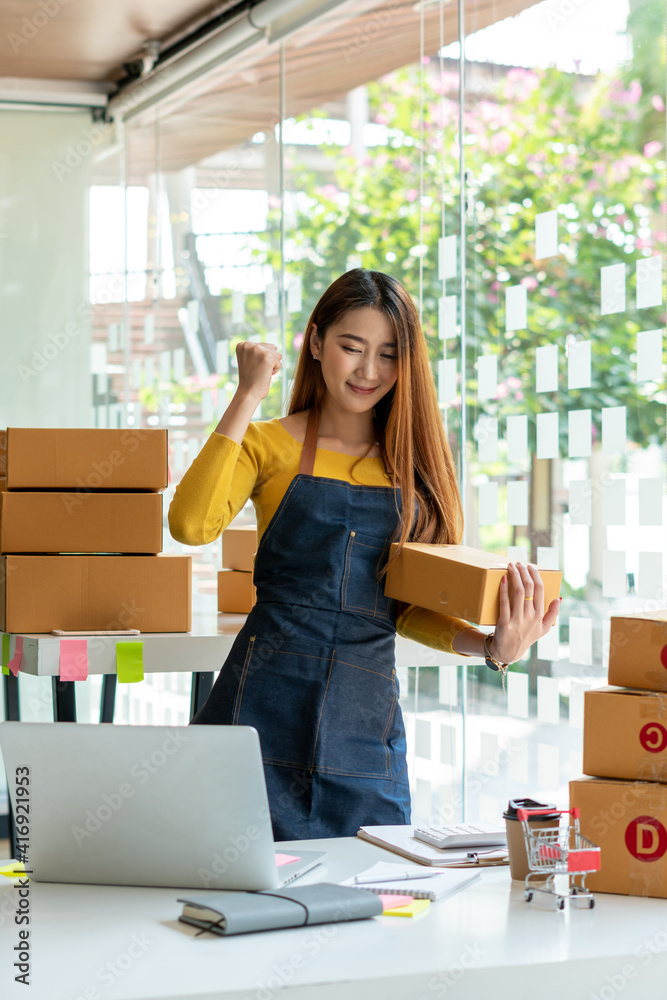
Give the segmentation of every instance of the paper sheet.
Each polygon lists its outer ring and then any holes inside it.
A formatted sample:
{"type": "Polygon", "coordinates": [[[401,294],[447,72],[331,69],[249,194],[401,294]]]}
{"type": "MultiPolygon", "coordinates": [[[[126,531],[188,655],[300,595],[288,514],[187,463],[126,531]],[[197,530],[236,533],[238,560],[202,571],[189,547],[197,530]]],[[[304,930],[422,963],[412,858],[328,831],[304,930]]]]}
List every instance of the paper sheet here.
{"type": "Polygon", "coordinates": [[[438,361],[438,386],[439,402],[440,406],[446,406],[457,397],[458,393],[457,382],[457,358],[449,358],[438,361]]]}
{"type": "Polygon", "coordinates": [[[116,662],[118,682],[123,683],[134,683],[144,680],[143,659],[143,642],[134,642],[118,641],[116,645],[116,662]]]}
{"type": "Polygon", "coordinates": [[[663,520],[663,499],[664,487],[662,479],[646,478],[639,478],[638,483],[639,519],[639,526],[662,526],[663,520]]]}
{"type": "Polygon", "coordinates": [[[626,307],[625,272],[625,263],[601,267],[601,315],[617,313],[624,311],[626,307]]]}
{"type": "Polygon", "coordinates": [[[558,725],[560,721],[560,706],[559,683],[558,678],[537,675],[537,718],[540,723],[549,723],[558,725]]]}
{"type": "Polygon", "coordinates": [[[528,483],[524,480],[517,480],[507,482],[507,521],[509,525],[518,526],[523,526],[528,524],[528,483]]]}
{"type": "Polygon", "coordinates": [[[626,521],[626,481],[623,479],[609,479],[604,484],[602,496],[603,524],[607,526],[618,525],[625,525],[626,521]]]}
{"type": "Polygon", "coordinates": [[[275,317],[279,315],[280,307],[280,286],[279,282],[273,281],[266,286],[265,293],[265,305],[264,310],[266,318],[275,317]]]}
{"type": "Polygon", "coordinates": [[[582,681],[571,679],[569,697],[569,723],[572,728],[583,729],[584,719],[584,691],[590,690],[591,686],[590,682],[582,681]]]}
{"type": "Polygon", "coordinates": [[[559,639],[559,622],[557,620],[553,627],[542,637],[537,641],[537,654],[538,658],[546,660],[556,661],[560,658],[559,639]]]}
{"type": "Polygon", "coordinates": [[[525,566],[529,561],[529,554],[526,546],[515,546],[507,545],[507,558],[508,562],[522,562],[525,566]]]}
{"type": "Polygon", "coordinates": [[[558,214],[557,209],[545,212],[535,215],[535,256],[536,260],[553,256],[558,254],[558,214]]]}
{"type": "Polygon", "coordinates": [[[507,675],[506,679],[507,687],[507,712],[510,716],[527,719],[529,716],[529,679],[527,674],[520,673],[510,670],[507,675]]]}
{"type": "Polygon", "coordinates": [[[438,243],[438,277],[440,281],[456,277],[457,273],[457,235],[452,235],[439,238],[438,243]]]}
{"type": "Polygon", "coordinates": [[[506,287],[505,291],[506,303],[506,307],[505,328],[507,332],[525,329],[527,325],[527,290],[525,285],[519,284],[519,285],[506,287]]]}
{"type": "Polygon", "coordinates": [[[621,406],[601,408],[601,428],[602,452],[606,455],[617,455],[624,454],[626,450],[626,406],[621,406]]]}
{"type": "Polygon", "coordinates": [[[537,414],[536,421],[536,455],[538,459],[550,459],[557,458],[559,454],[559,415],[556,411],[552,413],[543,413],[537,414]]]}
{"type": "Polygon", "coordinates": [[[569,509],[570,523],[573,525],[583,525],[590,526],[592,523],[592,485],[590,479],[572,480],[569,485],[569,509]]]}
{"type": "Polygon", "coordinates": [[[154,314],[150,313],[144,316],[144,335],[143,340],[145,345],[151,345],[154,343],[155,323],[155,319],[154,314]]]}
{"type": "Polygon", "coordinates": [[[581,340],[569,340],[567,352],[568,366],[568,390],[591,387],[591,341],[581,340]]]}
{"type": "Polygon", "coordinates": [[[478,382],[478,397],[480,400],[487,399],[495,399],[497,395],[497,354],[479,356],[476,363],[478,382]]]}
{"type": "Polygon", "coordinates": [[[61,639],[59,643],[59,673],[61,681],[78,681],[87,680],[88,674],[87,639],[61,639]]]}
{"type": "Polygon", "coordinates": [[[482,416],[477,422],[475,429],[475,437],[477,441],[478,449],[478,460],[480,463],[491,462],[496,462],[498,458],[498,420],[492,417],[482,416]]]}
{"type": "Polygon", "coordinates": [[[438,301],[438,335],[441,341],[457,335],[457,295],[451,295],[444,297],[440,297],[438,301]]]}
{"type": "Polygon", "coordinates": [[[592,446],[591,410],[572,410],[568,412],[568,452],[570,458],[591,456],[592,446]]]}
{"type": "Polygon", "coordinates": [[[639,552],[638,595],[642,598],[664,604],[664,597],[666,581],[663,575],[663,555],[659,552],[639,552]]]}
{"type": "Polygon", "coordinates": [[[626,596],[627,590],[626,567],[626,553],[622,551],[603,550],[602,571],[603,578],[602,583],[602,589],[603,597],[617,598],[626,596]]]}
{"type": "Polygon", "coordinates": [[[287,313],[292,314],[299,313],[302,308],[302,279],[300,275],[293,275],[288,279],[287,288],[287,313]]]}
{"type": "Polygon", "coordinates": [[[507,462],[522,462],[528,460],[528,421],[526,415],[507,416],[506,427],[507,457],[507,462]]]}
{"type": "Polygon", "coordinates": [[[481,525],[494,525],[498,523],[498,484],[494,482],[489,483],[483,483],[478,486],[478,523],[481,525]]]}
{"type": "Polygon", "coordinates": [[[654,329],[656,330],[641,331],[637,333],[637,382],[650,381],[656,381],[661,382],[663,378],[663,329],[654,329]]]}
{"type": "Polygon", "coordinates": [[[569,659],[571,663],[582,665],[592,665],[592,619],[570,616],[569,621],[569,659]]]}
{"type": "Polygon", "coordinates": [[[558,548],[554,547],[544,547],[538,546],[536,552],[538,568],[557,571],[560,569],[558,548]]]}
{"type": "Polygon", "coordinates": [[[662,273],[662,257],[655,255],[650,257],[637,260],[636,265],[636,309],[662,306],[663,300],[662,273]]]}
{"type": "Polygon", "coordinates": [[[550,392],[557,391],[558,387],[558,347],[555,345],[545,345],[536,349],[536,392],[550,392]]]}

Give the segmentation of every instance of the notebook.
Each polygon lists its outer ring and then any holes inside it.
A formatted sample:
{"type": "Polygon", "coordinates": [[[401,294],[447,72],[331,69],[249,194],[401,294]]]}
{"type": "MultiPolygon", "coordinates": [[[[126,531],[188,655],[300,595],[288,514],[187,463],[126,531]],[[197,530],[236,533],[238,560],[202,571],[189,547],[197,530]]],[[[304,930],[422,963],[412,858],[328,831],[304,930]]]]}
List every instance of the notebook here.
{"type": "Polygon", "coordinates": [[[458,871],[447,869],[425,871],[423,867],[417,866],[395,864],[390,862],[378,862],[377,864],[357,875],[340,883],[345,886],[354,886],[378,894],[389,893],[410,896],[416,900],[426,899],[433,902],[443,899],[469,884],[479,877],[479,872],[470,870],[458,871]]]}
{"type": "Polygon", "coordinates": [[[249,726],[138,726],[0,722],[0,742],[14,815],[21,791],[14,775],[29,776],[30,834],[26,842],[17,837],[17,861],[27,846],[30,877],[37,881],[140,886],[161,886],[192,889],[257,890],[278,888],[319,863],[326,854],[316,851],[290,851],[291,860],[277,866],[258,732],[249,726]]]}
{"type": "Polygon", "coordinates": [[[508,853],[506,848],[472,850],[442,849],[433,847],[414,838],[414,826],[406,825],[361,827],[356,835],[360,838],[422,865],[444,868],[475,868],[508,864],[508,853]]]}

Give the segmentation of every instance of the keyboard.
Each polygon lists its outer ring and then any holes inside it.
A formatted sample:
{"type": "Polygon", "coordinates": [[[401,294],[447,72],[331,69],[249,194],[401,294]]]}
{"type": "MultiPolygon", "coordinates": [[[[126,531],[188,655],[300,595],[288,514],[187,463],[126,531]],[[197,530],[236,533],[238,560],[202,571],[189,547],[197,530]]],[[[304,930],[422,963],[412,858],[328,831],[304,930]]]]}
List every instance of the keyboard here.
{"type": "Polygon", "coordinates": [[[461,848],[477,848],[499,846],[506,846],[506,830],[504,825],[483,821],[473,823],[465,823],[448,826],[431,826],[422,828],[414,827],[414,838],[440,849],[461,848]]]}

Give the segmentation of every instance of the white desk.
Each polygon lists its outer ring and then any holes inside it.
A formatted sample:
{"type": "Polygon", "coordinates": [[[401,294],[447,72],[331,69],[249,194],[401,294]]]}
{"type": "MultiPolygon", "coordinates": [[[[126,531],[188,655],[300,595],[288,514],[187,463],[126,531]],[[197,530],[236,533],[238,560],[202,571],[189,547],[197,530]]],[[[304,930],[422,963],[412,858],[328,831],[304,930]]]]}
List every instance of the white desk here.
{"type": "MultiPolygon", "coordinates": [[[[667,980],[667,901],[598,894],[595,909],[556,911],[546,896],[525,904],[521,887],[510,883],[508,868],[483,870],[478,880],[452,898],[431,905],[425,914],[415,919],[382,917],[360,922],[271,932],[224,939],[207,934],[195,939],[195,930],[177,922],[179,890],[31,884],[32,971],[30,988],[14,983],[12,948],[17,942],[17,928],[12,924],[17,892],[8,884],[0,888],[0,994],[4,1000],[31,997],[41,1000],[337,1000],[465,1000],[534,998],[538,1000],[628,1000],[664,997],[667,980]]],[[[329,853],[324,865],[303,877],[303,881],[339,881],[379,860],[397,860],[395,856],[356,839],[292,842],[287,848],[322,849],[329,853]]]]}

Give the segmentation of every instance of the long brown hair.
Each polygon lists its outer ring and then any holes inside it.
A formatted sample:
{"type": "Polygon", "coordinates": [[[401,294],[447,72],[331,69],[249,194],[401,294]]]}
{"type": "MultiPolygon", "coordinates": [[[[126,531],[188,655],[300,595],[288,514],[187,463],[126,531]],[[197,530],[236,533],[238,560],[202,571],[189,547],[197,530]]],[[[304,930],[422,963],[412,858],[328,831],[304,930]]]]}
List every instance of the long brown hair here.
{"type": "Polygon", "coordinates": [[[315,324],[320,338],[324,337],[328,328],[350,311],[370,307],[379,310],[388,320],[397,343],[398,371],[395,386],[379,402],[375,409],[378,439],[387,472],[401,492],[401,521],[395,537],[400,551],[406,541],[458,544],[461,538],[463,522],[461,502],[451,453],[444,431],[425,339],[414,303],[401,283],[385,273],[356,268],[340,276],[321,296],[308,322],[296,367],[287,414],[321,406],[326,390],[320,366],[311,355],[310,336],[315,324]]]}

